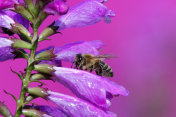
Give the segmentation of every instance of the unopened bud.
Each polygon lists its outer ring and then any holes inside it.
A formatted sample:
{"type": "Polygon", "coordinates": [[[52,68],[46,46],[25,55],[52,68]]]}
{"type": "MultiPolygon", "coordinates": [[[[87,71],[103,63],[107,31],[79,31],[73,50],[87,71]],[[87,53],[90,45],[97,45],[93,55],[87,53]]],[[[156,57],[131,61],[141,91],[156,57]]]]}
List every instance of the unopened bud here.
{"type": "Polygon", "coordinates": [[[12,116],[9,110],[6,105],[2,102],[0,102],[0,115],[4,116],[5,117],[12,117],[12,116]]]}
{"type": "Polygon", "coordinates": [[[26,102],[29,102],[36,98],[35,96],[30,95],[26,97],[26,102]]]}
{"type": "Polygon", "coordinates": [[[47,95],[48,97],[48,94],[46,90],[47,89],[45,89],[38,87],[34,87],[32,88],[28,88],[28,93],[33,96],[39,97],[46,98],[47,95]]]}
{"type": "Polygon", "coordinates": [[[37,0],[36,4],[35,5],[36,8],[34,9],[35,15],[36,16],[38,16],[39,12],[49,3],[55,0],[37,0]]]}
{"type": "Polygon", "coordinates": [[[32,22],[33,21],[33,17],[32,14],[27,10],[29,9],[26,9],[23,5],[17,4],[14,5],[15,9],[14,11],[18,13],[22,16],[28,20],[32,22]]]}
{"type": "Polygon", "coordinates": [[[12,44],[13,49],[14,48],[19,48],[28,49],[32,49],[32,44],[29,43],[25,41],[17,39],[15,39],[11,40],[15,42],[12,44]]]}
{"type": "Polygon", "coordinates": [[[42,112],[39,111],[34,109],[23,109],[22,112],[23,115],[31,117],[43,117],[42,114],[43,116],[42,112]]]}
{"type": "Polygon", "coordinates": [[[50,75],[45,75],[47,74],[43,75],[45,74],[39,74],[41,73],[32,75],[31,80],[31,81],[40,80],[48,80],[50,76],[51,77],[50,75]]]}
{"type": "Polygon", "coordinates": [[[34,4],[34,0],[24,0],[28,8],[31,13],[34,13],[34,8],[35,10],[34,4]]]}
{"type": "Polygon", "coordinates": [[[36,59],[40,60],[41,59],[49,59],[49,60],[57,56],[54,54],[53,53],[54,50],[52,48],[51,50],[47,50],[40,53],[36,55],[36,59]]]}
{"type": "Polygon", "coordinates": [[[31,41],[32,40],[30,32],[21,24],[17,23],[13,24],[11,24],[12,28],[13,28],[13,32],[18,33],[16,34],[22,35],[27,39],[31,41]]]}
{"type": "Polygon", "coordinates": [[[53,69],[53,65],[47,64],[38,64],[40,65],[35,65],[34,68],[34,70],[42,73],[49,74],[49,75],[53,73],[55,70],[53,69]]]}
{"type": "Polygon", "coordinates": [[[55,23],[54,21],[52,24],[43,30],[43,31],[39,36],[39,41],[45,40],[46,38],[56,33],[57,33],[57,31],[59,27],[60,26],[54,26],[54,22],[55,23]]]}
{"type": "Polygon", "coordinates": [[[37,29],[46,18],[48,15],[43,11],[41,11],[38,16],[35,24],[35,26],[37,29]]]}

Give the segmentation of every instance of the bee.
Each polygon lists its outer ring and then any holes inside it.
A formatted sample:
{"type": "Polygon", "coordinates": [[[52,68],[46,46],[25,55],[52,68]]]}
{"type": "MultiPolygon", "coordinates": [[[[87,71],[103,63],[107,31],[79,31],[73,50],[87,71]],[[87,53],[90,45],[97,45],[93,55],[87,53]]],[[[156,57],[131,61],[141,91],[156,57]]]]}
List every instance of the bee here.
{"type": "Polygon", "coordinates": [[[100,76],[113,77],[113,72],[110,66],[103,61],[105,59],[111,58],[114,57],[113,58],[116,56],[112,56],[107,54],[102,55],[98,56],[96,56],[89,54],[77,54],[75,57],[75,59],[71,67],[72,67],[74,63],[75,67],[73,68],[77,69],[84,70],[88,71],[89,69],[91,73],[94,69],[96,73],[96,74],[100,76]]]}

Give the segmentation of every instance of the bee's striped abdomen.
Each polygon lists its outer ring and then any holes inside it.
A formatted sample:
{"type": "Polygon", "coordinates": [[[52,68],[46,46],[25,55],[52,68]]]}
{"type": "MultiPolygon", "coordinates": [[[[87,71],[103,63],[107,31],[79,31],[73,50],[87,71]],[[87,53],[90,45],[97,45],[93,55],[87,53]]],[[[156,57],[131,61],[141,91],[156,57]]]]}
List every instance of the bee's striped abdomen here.
{"type": "Polygon", "coordinates": [[[103,75],[104,76],[109,77],[113,77],[113,72],[110,66],[104,62],[102,61],[99,62],[99,63],[102,69],[103,75]]]}

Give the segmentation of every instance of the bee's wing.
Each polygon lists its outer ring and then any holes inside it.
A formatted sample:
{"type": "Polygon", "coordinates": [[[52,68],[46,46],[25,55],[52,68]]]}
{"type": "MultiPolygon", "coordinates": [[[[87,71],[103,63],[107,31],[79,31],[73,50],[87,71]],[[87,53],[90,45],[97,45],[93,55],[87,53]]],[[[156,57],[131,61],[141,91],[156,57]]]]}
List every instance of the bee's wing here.
{"type": "Polygon", "coordinates": [[[117,56],[112,54],[101,54],[103,55],[95,56],[94,58],[102,60],[113,58],[117,58],[117,56]]]}

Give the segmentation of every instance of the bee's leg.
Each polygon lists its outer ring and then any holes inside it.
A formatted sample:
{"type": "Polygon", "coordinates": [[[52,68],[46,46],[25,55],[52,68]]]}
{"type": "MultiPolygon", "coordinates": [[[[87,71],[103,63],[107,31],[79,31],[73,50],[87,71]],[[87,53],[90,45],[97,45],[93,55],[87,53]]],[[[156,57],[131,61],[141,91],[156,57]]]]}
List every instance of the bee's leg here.
{"type": "Polygon", "coordinates": [[[103,74],[103,72],[101,68],[99,70],[99,75],[102,76],[103,74]]]}
{"type": "Polygon", "coordinates": [[[81,71],[83,69],[83,65],[82,64],[79,68],[81,71]]]}
{"type": "Polygon", "coordinates": [[[75,67],[73,68],[78,69],[79,65],[76,61],[75,63],[75,67]]]}
{"type": "Polygon", "coordinates": [[[90,72],[94,71],[93,70],[93,64],[90,68],[90,72]]]}
{"type": "Polygon", "coordinates": [[[96,69],[96,74],[100,76],[102,76],[102,69],[100,67],[97,71],[96,69]]]}

